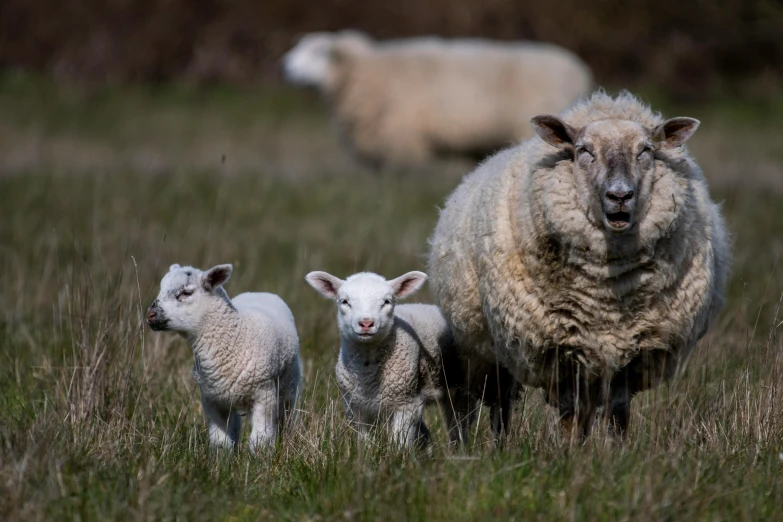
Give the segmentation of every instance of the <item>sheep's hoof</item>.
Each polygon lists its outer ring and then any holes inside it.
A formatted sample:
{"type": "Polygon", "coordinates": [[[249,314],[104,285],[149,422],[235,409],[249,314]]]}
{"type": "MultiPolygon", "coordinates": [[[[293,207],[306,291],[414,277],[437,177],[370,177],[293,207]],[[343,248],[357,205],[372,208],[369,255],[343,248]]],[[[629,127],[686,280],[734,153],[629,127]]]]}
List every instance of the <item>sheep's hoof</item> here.
{"type": "Polygon", "coordinates": [[[578,426],[574,418],[575,417],[565,417],[560,419],[560,424],[562,433],[564,440],[569,446],[572,445],[577,437],[577,432],[578,426]]]}
{"type": "Polygon", "coordinates": [[[560,423],[564,440],[567,444],[569,446],[579,445],[580,446],[584,445],[588,437],[590,427],[587,422],[580,423],[575,416],[570,416],[561,418],[560,423]]]}

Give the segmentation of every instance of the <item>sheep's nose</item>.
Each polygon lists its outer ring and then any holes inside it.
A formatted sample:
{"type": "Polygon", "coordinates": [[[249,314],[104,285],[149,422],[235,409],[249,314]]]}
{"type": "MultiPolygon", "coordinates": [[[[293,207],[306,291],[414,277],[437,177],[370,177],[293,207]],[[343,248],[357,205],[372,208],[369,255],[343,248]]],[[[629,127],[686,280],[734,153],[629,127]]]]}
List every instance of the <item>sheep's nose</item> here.
{"type": "Polygon", "coordinates": [[[374,321],[370,319],[363,319],[359,321],[359,326],[364,329],[369,329],[373,327],[374,325],[374,321]]]}
{"type": "Polygon", "coordinates": [[[623,204],[633,199],[634,195],[634,190],[610,190],[606,192],[605,197],[610,201],[614,203],[623,204]]]}
{"type": "Polygon", "coordinates": [[[151,307],[147,309],[147,320],[150,321],[154,319],[157,315],[156,311],[151,307]]]}

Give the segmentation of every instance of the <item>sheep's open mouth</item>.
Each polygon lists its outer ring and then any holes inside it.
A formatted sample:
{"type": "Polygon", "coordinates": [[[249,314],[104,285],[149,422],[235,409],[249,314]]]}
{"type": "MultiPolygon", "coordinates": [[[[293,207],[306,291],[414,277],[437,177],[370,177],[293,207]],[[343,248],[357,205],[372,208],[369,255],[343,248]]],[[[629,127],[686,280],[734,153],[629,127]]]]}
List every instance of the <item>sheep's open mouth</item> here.
{"type": "Polygon", "coordinates": [[[626,212],[617,212],[613,213],[606,213],[606,219],[607,223],[612,229],[619,230],[623,230],[629,227],[630,223],[631,217],[630,213],[626,212]]]}

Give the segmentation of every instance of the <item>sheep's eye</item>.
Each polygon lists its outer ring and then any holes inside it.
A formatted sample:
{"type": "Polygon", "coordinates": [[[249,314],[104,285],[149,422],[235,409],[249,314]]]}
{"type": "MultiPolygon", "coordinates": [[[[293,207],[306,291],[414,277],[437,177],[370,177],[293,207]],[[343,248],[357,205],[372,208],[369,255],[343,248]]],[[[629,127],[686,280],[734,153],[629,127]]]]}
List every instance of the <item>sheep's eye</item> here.
{"type": "Polygon", "coordinates": [[[389,305],[391,304],[391,300],[387,299],[384,301],[384,305],[389,305]]]}
{"type": "Polygon", "coordinates": [[[584,146],[578,146],[576,149],[577,154],[581,156],[582,155],[587,155],[589,158],[594,159],[594,157],[593,153],[584,146]]]}
{"type": "Polygon", "coordinates": [[[653,151],[652,150],[649,146],[645,146],[640,152],[638,156],[640,159],[647,154],[649,154],[653,151]]]}
{"type": "Polygon", "coordinates": [[[185,289],[183,289],[179,291],[176,298],[181,300],[184,296],[185,297],[189,296],[193,294],[193,290],[185,289]]]}
{"type": "Polygon", "coordinates": [[[341,305],[348,306],[349,304],[347,299],[342,299],[340,302],[341,305]]]}

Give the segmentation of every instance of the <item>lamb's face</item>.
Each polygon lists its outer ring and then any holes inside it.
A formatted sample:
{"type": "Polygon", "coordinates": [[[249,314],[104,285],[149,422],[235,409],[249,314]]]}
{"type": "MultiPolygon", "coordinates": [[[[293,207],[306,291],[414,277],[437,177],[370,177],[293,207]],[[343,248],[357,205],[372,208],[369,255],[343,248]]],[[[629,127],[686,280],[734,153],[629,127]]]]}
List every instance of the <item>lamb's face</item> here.
{"type": "Polygon", "coordinates": [[[357,342],[370,342],[382,340],[387,337],[393,325],[394,317],[394,290],[389,282],[382,277],[375,274],[363,273],[349,277],[339,290],[336,299],[338,306],[338,325],[342,336],[357,342]]]}
{"type": "Polygon", "coordinates": [[[352,275],[344,281],[324,272],[312,272],[305,278],[318,292],[336,302],[338,326],[342,337],[357,343],[374,344],[387,338],[394,324],[394,309],[395,301],[411,295],[423,285],[427,278],[426,274],[419,272],[410,272],[393,280],[389,281],[374,273],[361,273],[352,275]]]}
{"type": "Polygon", "coordinates": [[[695,131],[700,122],[690,118],[673,118],[654,128],[646,128],[638,123],[626,120],[602,120],[591,123],[580,129],[574,129],[554,116],[539,116],[532,119],[536,131],[542,139],[551,145],[568,151],[572,158],[574,171],[582,199],[582,207],[586,209],[595,223],[602,223],[605,229],[613,233],[623,233],[631,230],[642,210],[650,191],[656,164],[655,156],[658,151],[681,146],[695,131]]]}
{"type": "Polygon", "coordinates": [[[286,81],[296,85],[315,87],[321,88],[325,86],[329,78],[331,63],[331,53],[335,37],[328,33],[312,33],[304,36],[282,59],[282,67],[286,81]]]}
{"type": "Polygon", "coordinates": [[[231,265],[219,265],[205,272],[189,266],[183,267],[176,264],[171,266],[169,271],[162,279],[158,296],[149,307],[147,313],[147,322],[154,331],[169,330],[184,334],[197,334],[215,299],[226,299],[225,293],[220,286],[229,279],[232,270],[231,265]]]}

